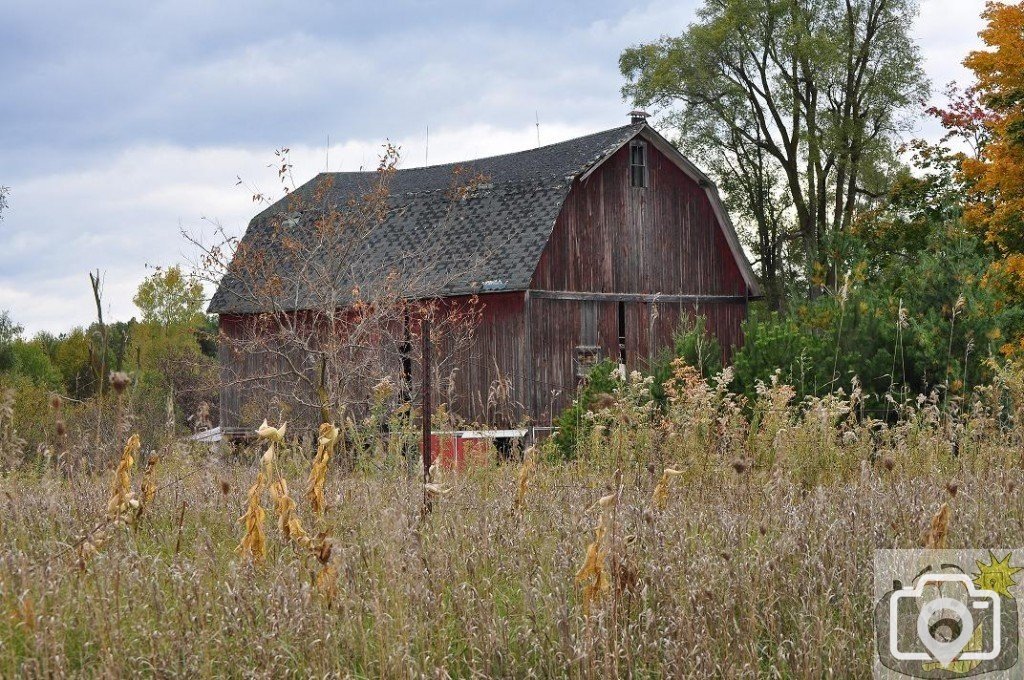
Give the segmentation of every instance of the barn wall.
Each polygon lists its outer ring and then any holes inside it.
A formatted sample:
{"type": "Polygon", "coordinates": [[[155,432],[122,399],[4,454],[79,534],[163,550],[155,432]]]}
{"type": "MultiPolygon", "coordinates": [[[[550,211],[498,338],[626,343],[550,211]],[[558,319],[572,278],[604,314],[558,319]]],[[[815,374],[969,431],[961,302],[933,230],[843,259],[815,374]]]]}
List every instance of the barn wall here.
{"type": "MultiPolygon", "coordinates": [[[[580,376],[578,346],[595,346],[599,348],[599,359],[619,360],[619,302],[612,300],[556,299],[535,291],[531,304],[531,342],[537,360],[526,389],[531,389],[534,421],[545,426],[573,401],[580,381],[580,376]]],[[[746,314],[746,302],[719,302],[711,306],[694,302],[675,301],[645,302],[631,299],[623,303],[626,324],[625,361],[627,370],[646,370],[673,344],[673,335],[683,319],[693,320],[698,314],[707,317],[708,331],[716,336],[724,348],[742,344],[740,325],[746,314]]]]}
{"type": "Polygon", "coordinates": [[[621,149],[585,180],[572,188],[533,278],[529,322],[535,377],[530,387],[535,421],[547,423],[572,401],[579,379],[579,347],[599,346],[601,358],[619,359],[620,303],[624,319],[626,369],[646,369],[672,342],[673,334],[684,317],[706,316],[708,330],[716,336],[723,348],[723,359],[728,360],[734,347],[742,344],[741,324],[747,313],[746,285],[703,188],[648,142],[649,181],[647,189],[630,187],[628,144],[621,149]]]}
{"type": "MultiPolygon", "coordinates": [[[[476,298],[458,297],[446,299],[445,304],[449,309],[473,310],[476,320],[471,339],[433,336],[436,347],[435,357],[434,404],[446,403],[450,410],[470,423],[509,426],[519,423],[525,411],[526,380],[529,373],[526,360],[524,325],[524,292],[483,294],[476,298]]],[[[416,357],[418,379],[419,353],[416,357]]]]}
{"type": "MultiPolygon", "coordinates": [[[[434,306],[432,397],[434,406],[445,404],[454,415],[470,422],[505,426],[519,423],[524,414],[527,376],[524,336],[524,293],[520,292],[453,298],[428,303],[434,306]]],[[[292,356],[290,361],[272,348],[272,334],[260,332],[258,316],[246,315],[224,315],[220,316],[221,427],[251,430],[267,415],[274,417],[273,405],[267,401],[275,396],[292,411],[293,422],[317,422],[317,409],[301,408],[300,403],[317,403],[314,395],[289,367],[302,366],[312,372],[308,357],[292,356]]],[[[400,389],[404,382],[400,340],[405,336],[401,327],[387,331],[388,341],[372,340],[365,344],[379,345],[366,360],[371,369],[366,376],[355,376],[343,390],[347,407],[357,414],[365,413],[377,376],[376,367],[381,365],[400,389]]],[[[415,304],[410,312],[410,354],[412,381],[409,387],[415,404],[419,399],[422,371],[422,348],[418,316],[422,311],[415,304]]]]}
{"type": "Polygon", "coordinates": [[[305,358],[293,350],[283,351],[275,345],[271,334],[267,333],[267,321],[252,315],[221,315],[219,319],[220,339],[218,351],[221,388],[221,408],[220,425],[228,434],[239,430],[252,431],[265,416],[272,419],[279,415],[287,419],[316,418],[315,411],[310,405],[317,401],[314,392],[289,375],[292,365],[301,366],[305,358]]]}
{"type": "Polygon", "coordinates": [[[628,144],[618,151],[583,182],[577,181],[566,200],[538,266],[531,289],[619,293],[678,293],[712,295],[745,295],[745,284],[704,190],[649,142],[649,187],[630,187],[628,144]]]}

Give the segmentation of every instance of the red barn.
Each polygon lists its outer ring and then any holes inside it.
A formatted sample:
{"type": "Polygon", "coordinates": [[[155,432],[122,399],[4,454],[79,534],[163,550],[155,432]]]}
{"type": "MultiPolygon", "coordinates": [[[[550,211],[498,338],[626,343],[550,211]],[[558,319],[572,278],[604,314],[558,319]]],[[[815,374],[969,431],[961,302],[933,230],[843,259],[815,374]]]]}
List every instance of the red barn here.
{"type": "MultiPolygon", "coordinates": [[[[502,427],[522,421],[545,426],[570,402],[585,366],[599,357],[618,360],[630,369],[644,366],[666,347],[684,315],[702,314],[727,353],[742,343],[741,326],[751,300],[761,291],[714,184],[638,114],[629,125],[531,150],[457,164],[487,179],[454,204],[449,191],[456,164],[398,170],[390,182],[389,210],[377,230],[348,256],[345,285],[359,286],[366,272],[392,271],[398,275],[415,261],[425,296],[459,303],[475,298],[481,315],[470,347],[454,358],[453,381],[442,400],[467,421],[502,427]],[[499,376],[510,386],[516,411],[496,422],[484,403],[499,376]],[[433,228],[442,217],[448,226],[443,232],[433,228]]],[[[249,376],[260,370],[258,361],[222,350],[222,367],[226,377],[221,403],[222,427],[227,431],[255,424],[241,421],[249,376]]],[[[230,338],[263,311],[244,300],[227,276],[211,302],[210,312],[220,314],[223,337],[230,338]]],[[[299,194],[329,185],[327,200],[342,205],[365,186],[370,172],[322,174],[295,192],[299,194]]],[[[279,235],[291,222],[279,219],[272,231],[265,226],[270,216],[283,214],[283,200],[252,220],[243,242],[251,250],[270,249],[270,232],[279,235]]],[[[292,305],[296,312],[304,308],[299,294],[292,305]]]]}

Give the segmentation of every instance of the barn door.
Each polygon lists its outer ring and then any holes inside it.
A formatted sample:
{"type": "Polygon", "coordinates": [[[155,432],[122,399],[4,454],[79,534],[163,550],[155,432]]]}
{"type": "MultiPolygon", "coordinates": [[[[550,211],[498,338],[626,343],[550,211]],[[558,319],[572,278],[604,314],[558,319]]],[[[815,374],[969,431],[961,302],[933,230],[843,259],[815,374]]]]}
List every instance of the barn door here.
{"type": "Polygon", "coordinates": [[[592,367],[601,360],[601,349],[599,344],[598,325],[598,303],[594,301],[581,301],[580,306],[580,322],[579,341],[575,349],[574,365],[576,381],[582,380],[589,372],[592,367]]]}

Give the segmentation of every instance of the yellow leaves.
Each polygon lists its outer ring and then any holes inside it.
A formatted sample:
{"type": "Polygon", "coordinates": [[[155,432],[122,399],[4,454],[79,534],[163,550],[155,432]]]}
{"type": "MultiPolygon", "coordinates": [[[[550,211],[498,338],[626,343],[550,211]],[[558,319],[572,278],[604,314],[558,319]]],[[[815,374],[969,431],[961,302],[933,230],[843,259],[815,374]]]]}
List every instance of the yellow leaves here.
{"type": "Polygon", "coordinates": [[[296,505],[289,495],[286,480],[282,477],[273,483],[270,488],[270,492],[278,518],[278,527],[287,540],[289,536],[290,525],[296,505]]]}
{"type": "Polygon", "coordinates": [[[513,504],[513,510],[522,511],[525,507],[525,498],[529,483],[530,476],[532,475],[537,465],[536,461],[537,449],[531,445],[524,454],[524,459],[518,475],[516,495],[513,504]]]}
{"type": "Polygon", "coordinates": [[[338,577],[337,567],[330,563],[326,563],[317,575],[315,581],[315,586],[316,590],[326,601],[330,608],[337,596],[338,586],[337,587],[338,577]]]}
{"type": "Polygon", "coordinates": [[[965,59],[964,64],[973,71],[978,81],[978,87],[982,92],[1008,90],[1019,87],[1021,74],[1024,70],[1024,8],[1019,4],[1003,5],[989,2],[981,16],[988,21],[988,25],[978,34],[987,46],[995,49],[991,51],[974,51],[965,59]]]}
{"type": "Polygon", "coordinates": [[[141,447],[139,438],[137,434],[133,434],[126,443],[111,486],[111,494],[107,507],[108,517],[115,518],[124,513],[133,500],[138,503],[131,489],[131,473],[135,465],[135,455],[141,447]]]}
{"type": "MultiPolygon", "coordinates": [[[[989,22],[980,35],[989,49],[973,51],[963,63],[974,72],[979,99],[991,110],[981,121],[991,138],[980,151],[980,158],[966,158],[963,163],[963,176],[972,183],[977,196],[966,208],[964,214],[965,221],[980,229],[988,242],[996,246],[1003,257],[1002,264],[1010,266],[1002,272],[1012,274],[1016,266],[1014,259],[1020,257],[1020,245],[1024,232],[1024,151],[1020,130],[1024,129],[1024,104],[1019,95],[1024,83],[1024,5],[1019,3],[1008,5],[989,3],[981,16],[989,22]]],[[[1024,276],[1010,276],[1010,284],[1018,297],[1024,295],[1024,276]]]]}
{"type": "Polygon", "coordinates": [[[608,550],[606,543],[606,520],[611,514],[611,520],[614,526],[615,515],[621,490],[621,471],[617,470],[615,474],[616,492],[602,497],[590,509],[601,507],[601,513],[594,531],[594,540],[588,545],[584,563],[576,574],[576,582],[584,584],[583,594],[584,613],[589,613],[592,605],[598,601],[610,587],[610,583],[605,566],[608,550]]]}
{"type": "MultiPolygon", "coordinates": [[[[270,441],[270,446],[262,458],[256,480],[248,492],[246,511],[239,520],[245,527],[245,534],[237,550],[240,555],[247,556],[255,563],[261,563],[266,557],[265,511],[261,505],[264,489],[269,491],[278,520],[277,525],[284,539],[306,555],[314,557],[323,565],[315,580],[316,590],[331,604],[337,593],[337,569],[330,562],[332,552],[331,543],[326,532],[321,532],[314,540],[306,531],[297,512],[297,505],[290,495],[287,480],[275,472],[274,447],[283,442],[286,426],[271,428],[265,421],[258,431],[259,437],[270,441]]],[[[315,512],[322,513],[325,509],[323,487],[327,466],[339,435],[338,428],[326,423],[319,428],[318,450],[308,482],[307,493],[315,512]]]]}
{"type": "Polygon", "coordinates": [[[438,497],[446,495],[450,493],[451,489],[435,483],[424,483],[424,489],[427,495],[431,497],[438,497]]]}
{"type": "Polygon", "coordinates": [[[262,562],[265,558],[266,552],[266,537],[264,528],[266,512],[257,502],[248,504],[247,512],[239,519],[245,525],[245,532],[242,541],[236,550],[240,555],[248,554],[254,563],[262,562]]]}
{"type": "Polygon", "coordinates": [[[307,482],[306,497],[309,502],[314,513],[321,516],[326,508],[324,489],[329,462],[332,457],[339,434],[338,428],[328,423],[324,423],[319,427],[318,450],[311,467],[307,482]]]}
{"type": "Polygon", "coordinates": [[[652,502],[655,507],[660,510],[664,510],[668,497],[668,490],[671,478],[677,476],[682,475],[684,471],[671,468],[665,468],[663,474],[656,485],[652,494],[652,502]]]}
{"type": "Polygon", "coordinates": [[[602,514],[596,527],[594,539],[587,547],[584,563],[577,572],[575,577],[578,584],[584,584],[583,595],[584,612],[589,613],[592,605],[600,599],[610,586],[610,582],[605,567],[607,552],[605,545],[605,536],[604,515],[602,514]]]}
{"type": "Polygon", "coordinates": [[[943,503],[931,520],[930,525],[923,538],[924,547],[930,549],[945,549],[947,544],[951,512],[947,503],[943,503]]]}
{"type": "Polygon", "coordinates": [[[266,514],[261,504],[263,492],[266,484],[266,477],[261,466],[255,482],[248,491],[246,509],[238,521],[245,526],[244,536],[236,551],[239,555],[244,556],[248,555],[252,562],[257,563],[261,562],[265,559],[266,551],[266,539],[264,526],[266,514]]]}
{"type": "Polygon", "coordinates": [[[148,506],[154,500],[157,490],[155,475],[156,466],[160,457],[154,454],[149,457],[143,475],[140,488],[142,495],[142,502],[143,506],[148,506]]]}
{"type": "Polygon", "coordinates": [[[273,444],[283,444],[287,426],[287,423],[282,424],[279,428],[270,427],[265,419],[257,430],[257,434],[259,438],[268,440],[273,444]]]}
{"type": "Polygon", "coordinates": [[[612,508],[617,505],[618,497],[618,493],[613,493],[601,497],[594,505],[589,508],[589,511],[599,507],[603,510],[612,508]]]}
{"type": "Polygon", "coordinates": [[[271,445],[262,458],[255,482],[248,490],[247,495],[246,510],[238,520],[245,526],[244,536],[236,551],[241,556],[247,556],[255,563],[260,563],[265,559],[266,551],[265,519],[267,515],[261,504],[264,491],[272,475],[273,467],[274,436],[280,436],[283,441],[284,425],[279,431],[268,427],[265,420],[258,432],[263,439],[265,430],[272,430],[276,435],[269,435],[265,438],[271,438],[271,445]]]}

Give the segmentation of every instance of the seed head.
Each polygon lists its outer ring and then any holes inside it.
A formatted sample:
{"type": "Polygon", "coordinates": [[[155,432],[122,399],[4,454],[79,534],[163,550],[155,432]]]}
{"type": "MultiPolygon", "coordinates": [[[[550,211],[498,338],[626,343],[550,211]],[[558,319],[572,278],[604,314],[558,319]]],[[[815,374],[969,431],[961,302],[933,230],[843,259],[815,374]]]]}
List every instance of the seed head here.
{"type": "Polygon", "coordinates": [[[129,385],[131,381],[130,377],[126,372],[120,371],[114,371],[109,374],[109,381],[112,388],[119,394],[123,393],[124,391],[129,385]]]}

